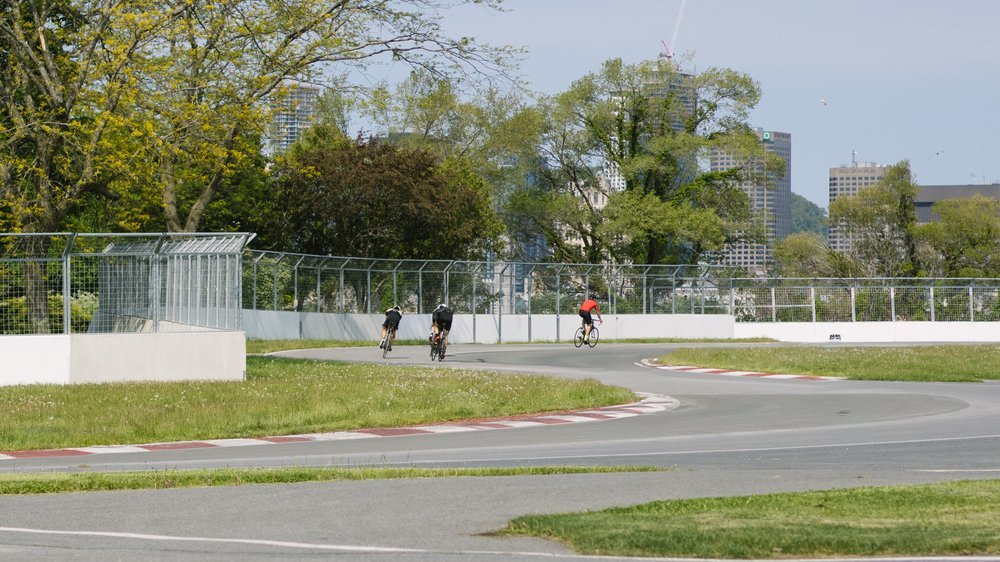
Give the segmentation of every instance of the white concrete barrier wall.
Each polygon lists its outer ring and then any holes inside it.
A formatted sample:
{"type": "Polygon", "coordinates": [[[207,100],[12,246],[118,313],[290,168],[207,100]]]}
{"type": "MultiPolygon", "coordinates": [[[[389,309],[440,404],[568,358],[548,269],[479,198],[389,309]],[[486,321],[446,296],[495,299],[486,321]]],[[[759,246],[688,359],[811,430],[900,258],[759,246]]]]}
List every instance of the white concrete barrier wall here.
{"type": "Polygon", "coordinates": [[[29,336],[0,336],[0,355],[3,359],[0,363],[0,386],[6,386],[22,384],[67,384],[70,380],[70,373],[69,369],[71,352],[70,335],[31,335],[29,336]]]}
{"type": "Polygon", "coordinates": [[[0,351],[5,359],[0,364],[0,385],[89,383],[135,381],[218,380],[244,380],[246,368],[245,334],[241,332],[200,332],[186,333],[96,334],[0,336],[0,351]]]}
{"type": "MultiPolygon", "coordinates": [[[[720,339],[765,337],[788,342],[829,342],[831,334],[840,335],[843,342],[1000,342],[1000,322],[882,322],[828,323],[738,323],[729,315],[664,314],[660,315],[604,315],[604,323],[600,325],[602,339],[678,338],[683,339],[714,338],[720,339]]],[[[304,313],[243,310],[244,324],[248,339],[291,339],[374,340],[378,338],[383,315],[304,313]]],[[[570,341],[581,322],[576,315],[461,315],[455,316],[451,338],[453,343],[477,343],[570,341]]],[[[403,316],[399,335],[404,339],[426,339],[430,322],[430,314],[403,316]]]]}
{"type": "MultiPolygon", "coordinates": [[[[244,310],[243,315],[247,337],[253,339],[310,339],[354,341],[377,340],[384,314],[340,314],[244,310]]],[[[582,320],[576,315],[515,315],[459,314],[454,316],[451,341],[455,343],[537,342],[571,341],[582,320]]],[[[734,317],[725,315],[681,315],[605,315],[599,328],[604,339],[676,338],[733,338],[734,317]]],[[[404,314],[400,327],[399,338],[404,339],[423,339],[427,337],[431,320],[431,314],[404,314]]]]}

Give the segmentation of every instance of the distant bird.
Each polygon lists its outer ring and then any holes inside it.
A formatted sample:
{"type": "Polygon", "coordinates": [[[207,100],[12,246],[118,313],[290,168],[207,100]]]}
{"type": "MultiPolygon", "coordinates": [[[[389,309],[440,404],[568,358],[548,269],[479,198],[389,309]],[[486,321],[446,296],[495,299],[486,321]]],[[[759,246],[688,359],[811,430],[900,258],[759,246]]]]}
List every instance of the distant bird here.
{"type": "Polygon", "coordinates": [[[828,104],[827,100],[824,98],[820,98],[819,102],[820,101],[824,106],[827,106],[828,104]]]}
{"type": "Polygon", "coordinates": [[[934,158],[935,156],[939,156],[945,153],[943,152],[945,151],[941,150],[931,155],[929,158],[930,159],[934,158]]]}

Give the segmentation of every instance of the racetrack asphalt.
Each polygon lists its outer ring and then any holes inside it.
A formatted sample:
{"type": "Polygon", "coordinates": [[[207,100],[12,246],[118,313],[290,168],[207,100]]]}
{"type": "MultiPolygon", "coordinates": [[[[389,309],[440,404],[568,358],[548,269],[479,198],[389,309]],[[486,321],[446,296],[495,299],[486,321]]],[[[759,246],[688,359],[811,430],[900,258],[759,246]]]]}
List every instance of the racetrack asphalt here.
{"type": "MultiPolygon", "coordinates": [[[[723,376],[650,368],[640,362],[669,352],[670,345],[604,345],[579,351],[567,345],[453,346],[444,366],[539,372],[560,376],[587,377],[676,400],[677,407],[659,412],[598,422],[544,425],[506,431],[471,431],[363,439],[94,455],[86,458],[0,459],[0,470],[102,470],[190,468],[221,466],[358,465],[429,466],[652,465],[663,468],[659,472],[475,478],[410,479],[0,497],[0,558],[15,560],[421,560],[589,560],[554,542],[492,535],[511,518],[523,514],[587,510],[657,500],[1000,477],[1000,385],[886,383],[723,376]]],[[[364,348],[294,352],[299,356],[383,363],[379,350],[364,348]]],[[[385,362],[427,364],[424,348],[399,346],[385,362]]],[[[962,560],[999,560],[995,557],[971,557],[962,560]]]]}

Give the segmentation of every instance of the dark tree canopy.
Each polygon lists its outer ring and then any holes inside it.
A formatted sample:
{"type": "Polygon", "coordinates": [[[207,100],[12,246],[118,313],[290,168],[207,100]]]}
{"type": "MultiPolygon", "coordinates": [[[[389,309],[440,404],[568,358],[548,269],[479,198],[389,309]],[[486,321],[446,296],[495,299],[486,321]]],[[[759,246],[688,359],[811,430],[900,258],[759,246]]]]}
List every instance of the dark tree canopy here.
{"type": "Polygon", "coordinates": [[[282,250],[312,254],[393,258],[456,259],[480,257],[499,231],[485,184],[459,160],[440,161],[427,150],[403,147],[371,139],[341,140],[322,147],[313,146],[294,152],[278,170],[272,195],[274,211],[261,227],[262,244],[282,250]]]}

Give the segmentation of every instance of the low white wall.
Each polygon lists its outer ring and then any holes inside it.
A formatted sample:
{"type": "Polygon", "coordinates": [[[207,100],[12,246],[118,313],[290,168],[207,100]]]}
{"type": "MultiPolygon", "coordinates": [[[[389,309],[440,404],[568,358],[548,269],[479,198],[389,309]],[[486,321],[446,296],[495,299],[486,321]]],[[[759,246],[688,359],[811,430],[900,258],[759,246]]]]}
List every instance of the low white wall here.
{"type": "Polygon", "coordinates": [[[23,384],[64,384],[69,382],[69,368],[71,353],[70,335],[26,335],[24,336],[0,336],[0,386],[23,384]]]}
{"type": "Polygon", "coordinates": [[[736,323],[734,334],[735,338],[769,337],[780,341],[797,342],[829,342],[834,335],[834,341],[853,342],[1000,342],[1000,322],[841,322],[839,323],[736,323]]]}
{"type": "Polygon", "coordinates": [[[245,332],[201,331],[186,333],[95,334],[0,336],[0,350],[4,359],[0,364],[0,386],[24,384],[58,384],[136,381],[215,380],[244,380],[246,368],[245,332]]]}
{"type": "MultiPolygon", "coordinates": [[[[831,333],[839,336],[842,342],[1000,342],[1000,322],[887,322],[823,323],[738,323],[729,315],[668,314],[652,315],[604,315],[604,322],[599,327],[604,339],[676,338],[684,339],[715,338],[720,339],[765,337],[788,342],[829,342],[831,333]]],[[[377,340],[384,315],[307,313],[243,310],[243,316],[247,337],[255,339],[298,339],[377,340]]],[[[451,341],[455,343],[478,343],[570,341],[581,322],[576,315],[511,315],[461,314],[454,317],[451,341]]],[[[425,339],[429,331],[430,315],[404,315],[400,328],[400,337],[407,339],[425,339]]]]}
{"type": "MultiPolygon", "coordinates": [[[[355,341],[378,339],[384,315],[308,313],[243,310],[243,319],[247,337],[253,339],[322,339],[355,341]]],[[[570,341],[581,322],[578,315],[515,315],[459,314],[454,317],[450,339],[454,343],[540,342],[553,341],[570,341]]],[[[681,315],[604,315],[603,322],[599,327],[602,337],[608,339],[670,338],[732,338],[734,318],[726,315],[681,315]]],[[[422,339],[428,337],[431,314],[404,314],[400,324],[399,337],[403,339],[422,339]]]]}

